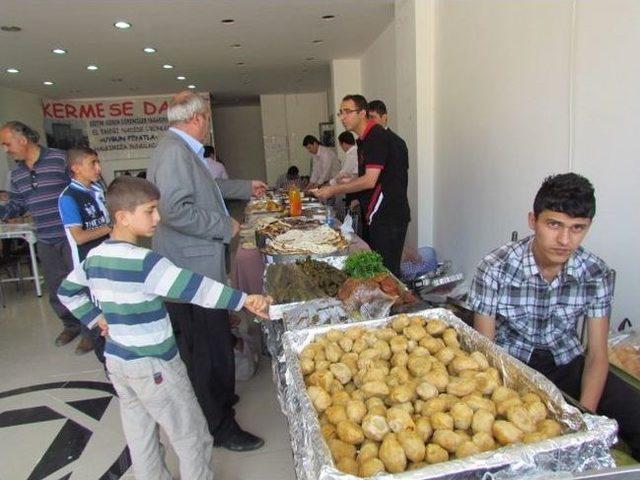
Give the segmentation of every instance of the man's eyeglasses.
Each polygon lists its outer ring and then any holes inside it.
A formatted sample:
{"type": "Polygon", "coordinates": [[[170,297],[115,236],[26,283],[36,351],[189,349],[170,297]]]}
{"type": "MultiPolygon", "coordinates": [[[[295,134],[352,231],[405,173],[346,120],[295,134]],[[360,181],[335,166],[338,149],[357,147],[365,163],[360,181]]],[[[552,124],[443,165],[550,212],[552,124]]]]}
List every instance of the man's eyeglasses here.
{"type": "Polygon", "coordinates": [[[337,117],[345,116],[356,112],[359,112],[363,109],[342,109],[337,112],[337,117]]]}
{"type": "Polygon", "coordinates": [[[38,187],[38,183],[36,177],[36,171],[34,170],[30,170],[30,175],[31,185],[32,189],[37,189],[38,187]]]}

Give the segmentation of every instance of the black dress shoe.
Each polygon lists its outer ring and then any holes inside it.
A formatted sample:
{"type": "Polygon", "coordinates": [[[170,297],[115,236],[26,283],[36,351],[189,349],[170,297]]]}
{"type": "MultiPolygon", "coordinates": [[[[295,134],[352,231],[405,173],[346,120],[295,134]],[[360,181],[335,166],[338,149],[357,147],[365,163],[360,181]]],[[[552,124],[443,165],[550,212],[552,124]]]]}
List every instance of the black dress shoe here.
{"type": "Polygon", "coordinates": [[[65,328],[58,336],[55,341],[55,346],[62,346],[67,344],[77,337],[81,331],[68,328],[65,328]]]}
{"type": "Polygon", "coordinates": [[[214,437],[214,446],[228,449],[228,450],[240,452],[256,450],[260,448],[265,444],[264,440],[256,436],[237,427],[222,438],[214,437]]]}

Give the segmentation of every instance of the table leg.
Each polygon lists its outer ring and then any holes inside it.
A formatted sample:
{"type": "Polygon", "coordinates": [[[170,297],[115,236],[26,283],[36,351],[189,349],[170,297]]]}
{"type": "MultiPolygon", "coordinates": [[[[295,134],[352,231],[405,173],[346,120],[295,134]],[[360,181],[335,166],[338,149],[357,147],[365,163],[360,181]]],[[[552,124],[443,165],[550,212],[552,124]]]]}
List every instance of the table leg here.
{"type": "Polygon", "coordinates": [[[35,253],[34,243],[28,242],[30,254],[31,263],[34,279],[36,289],[37,297],[41,297],[42,295],[39,272],[37,262],[36,251],[35,253]]]}

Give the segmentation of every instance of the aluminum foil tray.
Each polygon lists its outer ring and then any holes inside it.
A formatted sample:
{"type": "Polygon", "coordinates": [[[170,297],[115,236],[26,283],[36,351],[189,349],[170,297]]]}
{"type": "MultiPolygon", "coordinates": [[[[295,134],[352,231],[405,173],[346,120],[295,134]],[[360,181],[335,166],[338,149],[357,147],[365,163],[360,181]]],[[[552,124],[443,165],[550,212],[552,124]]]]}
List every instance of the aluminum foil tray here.
{"type": "MultiPolygon", "coordinates": [[[[584,415],[564,401],[562,393],[545,377],[512,357],[445,309],[432,309],[414,313],[432,318],[437,317],[456,329],[463,348],[483,352],[491,364],[500,371],[506,384],[515,389],[527,388],[543,396],[551,415],[563,425],[567,433],[559,437],[532,444],[518,444],[457,460],[453,460],[398,474],[385,474],[370,478],[382,480],[400,479],[405,480],[437,479],[441,480],[486,479],[500,480],[517,479],[546,472],[568,471],[579,472],[591,469],[613,468],[615,464],[608,449],[616,440],[617,425],[615,421],[602,416],[584,415]]],[[[297,355],[317,335],[332,329],[346,329],[351,325],[333,325],[286,332],[283,337],[284,379],[279,389],[280,401],[289,423],[296,474],[299,480],[355,480],[359,478],[336,470],[329,449],[322,437],[316,412],[307,394],[297,355]]],[[[389,318],[360,323],[365,327],[379,327],[387,324],[389,318]]]]}

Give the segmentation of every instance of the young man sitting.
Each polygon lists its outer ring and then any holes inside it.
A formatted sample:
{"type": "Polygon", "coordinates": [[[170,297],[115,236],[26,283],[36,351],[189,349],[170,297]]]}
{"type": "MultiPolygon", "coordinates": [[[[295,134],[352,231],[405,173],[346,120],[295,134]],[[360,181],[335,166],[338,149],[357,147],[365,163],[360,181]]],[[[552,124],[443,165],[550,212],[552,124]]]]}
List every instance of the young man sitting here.
{"type": "Polygon", "coordinates": [[[534,234],[517,242],[509,243],[493,251],[480,262],[471,286],[469,302],[474,313],[474,327],[514,356],[546,376],[562,390],[578,400],[585,408],[618,420],[620,435],[629,445],[635,458],[640,460],[640,394],[616,376],[608,372],[607,340],[614,287],[614,274],[604,261],[580,246],[592,223],[596,207],[593,187],[587,179],[573,172],[547,177],[536,196],[527,220],[534,234]],[[587,325],[588,341],[586,355],[577,334],[577,324],[582,317],[587,325]]]}

